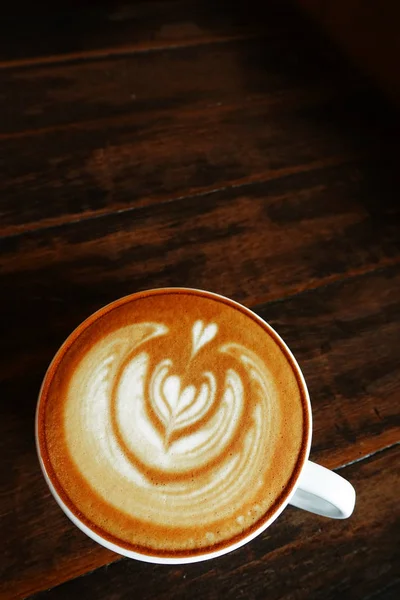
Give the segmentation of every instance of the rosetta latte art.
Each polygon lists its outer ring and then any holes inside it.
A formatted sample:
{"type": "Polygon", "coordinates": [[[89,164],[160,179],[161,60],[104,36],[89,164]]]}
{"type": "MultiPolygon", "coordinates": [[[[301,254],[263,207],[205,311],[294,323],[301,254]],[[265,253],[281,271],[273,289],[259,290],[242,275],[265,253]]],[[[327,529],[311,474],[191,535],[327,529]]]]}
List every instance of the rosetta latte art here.
{"type": "MultiPolygon", "coordinates": [[[[274,442],[274,437],[279,429],[279,412],[275,408],[275,383],[265,363],[254,352],[235,342],[220,341],[218,323],[197,320],[188,328],[186,340],[174,339],[174,328],[158,322],[146,322],[124,326],[96,342],[84,356],[71,378],[65,410],[66,441],[73,461],[89,485],[110,505],[122,512],[146,522],[172,526],[190,526],[194,522],[211,527],[205,543],[213,542],[212,524],[229,516],[237,506],[246,506],[246,498],[250,501],[257,489],[264,485],[267,456],[264,446],[274,442]]],[[[237,512],[236,520],[239,527],[245,516],[237,512]]]]}

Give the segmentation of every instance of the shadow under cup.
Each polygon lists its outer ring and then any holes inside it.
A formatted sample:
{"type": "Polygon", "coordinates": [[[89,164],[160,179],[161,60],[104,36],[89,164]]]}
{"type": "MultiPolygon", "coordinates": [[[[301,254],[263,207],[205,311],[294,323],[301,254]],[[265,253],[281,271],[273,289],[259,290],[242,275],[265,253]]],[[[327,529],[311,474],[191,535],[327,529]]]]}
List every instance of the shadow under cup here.
{"type": "Polygon", "coordinates": [[[235,549],[254,538],[274,521],[292,498],[307,461],[311,440],[311,408],[304,378],[291,352],[275,331],[252,311],[231,300],[210,292],[181,288],[167,288],[133,294],[108,305],[84,321],[62,345],[46,373],[39,396],[36,417],[36,443],[41,467],[52,494],[71,521],[98,543],[125,556],[156,563],[188,563],[215,557],[235,549]]]}

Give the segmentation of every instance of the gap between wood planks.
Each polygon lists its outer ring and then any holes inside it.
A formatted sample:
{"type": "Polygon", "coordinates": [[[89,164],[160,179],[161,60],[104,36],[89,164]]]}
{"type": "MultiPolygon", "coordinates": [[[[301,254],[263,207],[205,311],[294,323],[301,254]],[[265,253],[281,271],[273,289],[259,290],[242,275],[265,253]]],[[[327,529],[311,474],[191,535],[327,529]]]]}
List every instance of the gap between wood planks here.
{"type": "MultiPolygon", "coordinates": [[[[304,27],[310,28],[310,22],[293,4],[273,1],[260,7],[254,2],[251,11],[247,1],[232,7],[231,3],[190,0],[185,2],[179,1],[126,3],[121,6],[79,7],[65,11],[61,8],[52,13],[35,11],[32,17],[13,13],[3,17],[5,54],[10,57],[0,61],[0,70],[92,60],[180,48],[251,38],[262,33],[273,37],[294,31],[303,31],[304,27]],[[23,41],[22,46],[27,55],[13,58],[7,36],[14,26],[23,41]],[[50,35],[50,41],[54,46],[54,55],[47,46],[35,55],[35,37],[41,33],[50,35]],[[57,38],[56,32],[61,29],[61,43],[57,38]],[[88,48],[79,48],[83,39],[88,48]],[[24,35],[26,29],[31,36],[24,35]]],[[[14,53],[21,54],[19,47],[14,53]]]]}
{"type": "Polygon", "coordinates": [[[55,65],[100,60],[107,58],[127,57],[132,55],[174,50],[187,47],[193,47],[211,44],[221,44],[236,41],[240,41],[249,39],[262,38],[262,34],[253,33],[255,34],[240,34],[228,36],[211,36],[208,38],[189,39],[181,42],[166,44],[143,43],[120,48],[109,48],[82,52],[78,52],[55,56],[46,56],[29,59],[21,59],[5,61],[0,61],[0,70],[15,69],[29,67],[39,67],[47,65],[55,65]]]}
{"type": "Polygon", "coordinates": [[[276,181],[292,175],[316,171],[331,167],[350,165],[368,156],[367,152],[364,156],[354,154],[334,156],[325,159],[312,161],[311,163],[277,169],[267,174],[255,174],[248,177],[232,180],[228,185],[216,186],[206,186],[197,192],[184,194],[183,195],[149,197],[134,206],[128,206],[111,210],[94,210],[78,216],[70,216],[64,215],[60,217],[44,219],[36,223],[29,223],[0,228],[0,239],[12,238],[22,236],[26,233],[42,231],[76,223],[98,219],[103,219],[113,215],[131,214],[145,208],[169,204],[186,200],[189,202],[233,189],[238,190],[245,189],[255,184],[262,184],[271,181],[276,181]]]}
{"type": "Polygon", "coordinates": [[[400,441],[398,441],[379,448],[372,452],[366,454],[351,461],[345,463],[333,469],[336,472],[338,472],[345,468],[372,458],[380,453],[391,450],[391,449],[395,448],[400,445],[400,441]]]}

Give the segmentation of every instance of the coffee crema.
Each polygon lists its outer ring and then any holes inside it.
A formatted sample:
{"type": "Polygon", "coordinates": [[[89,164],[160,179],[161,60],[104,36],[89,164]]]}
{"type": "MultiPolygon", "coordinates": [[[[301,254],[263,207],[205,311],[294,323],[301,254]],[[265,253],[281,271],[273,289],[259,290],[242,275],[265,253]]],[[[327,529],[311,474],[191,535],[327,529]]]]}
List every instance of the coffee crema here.
{"type": "Polygon", "coordinates": [[[292,490],[307,454],[309,416],[306,391],[293,359],[274,332],[250,311],[227,299],[207,292],[183,289],[165,289],[140,293],[122,299],[104,308],[84,322],[68,339],[57,354],[46,375],[40,395],[37,417],[39,449],[45,471],[62,501],[78,519],[98,535],[123,549],[132,550],[146,556],[181,557],[210,553],[239,541],[262,526],[285,501],[292,490]]]}

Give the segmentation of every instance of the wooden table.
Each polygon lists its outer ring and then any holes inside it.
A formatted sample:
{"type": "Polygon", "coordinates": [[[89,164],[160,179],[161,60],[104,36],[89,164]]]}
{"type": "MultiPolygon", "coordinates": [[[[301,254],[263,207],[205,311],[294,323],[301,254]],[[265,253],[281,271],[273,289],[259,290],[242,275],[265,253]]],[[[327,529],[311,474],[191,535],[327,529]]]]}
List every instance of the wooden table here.
{"type": "Polygon", "coordinates": [[[82,7],[54,3],[53,13],[33,3],[29,12],[3,15],[0,38],[1,204],[0,234],[2,339],[1,380],[1,598],[72,599],[191,598],[386,599],[399,597],[399,485],[400,305],[400,248],[398,122],[377,92],[296,12],[280,3],[226,2],[165,0],[82,7]],[[148,288],[177,285],[210,289],[246,304],[272,324],[293,349],[308,382],[313,405],[314,433],[311,457],[352,481],[359,495],[354,515],[347,521],[328,520],[288,507],[278,521],[249,545],[219,559],[189,566],[154,566],[121,558],[93,542],[70,523],[51,497],[39,469],[34,442],[34,416],[37,393],[46,367],[62,341],[88,314],[122,295],[148,288]]]}

